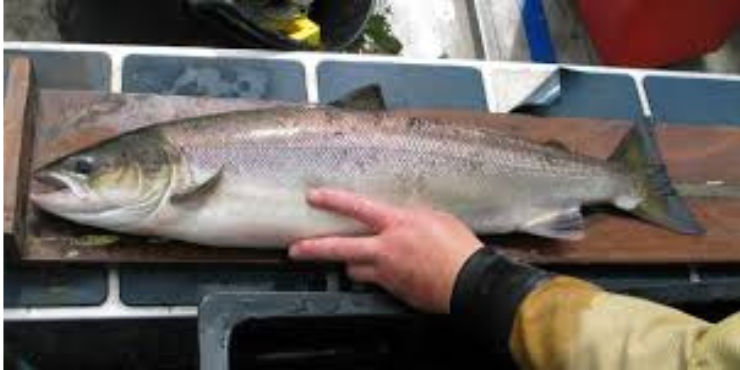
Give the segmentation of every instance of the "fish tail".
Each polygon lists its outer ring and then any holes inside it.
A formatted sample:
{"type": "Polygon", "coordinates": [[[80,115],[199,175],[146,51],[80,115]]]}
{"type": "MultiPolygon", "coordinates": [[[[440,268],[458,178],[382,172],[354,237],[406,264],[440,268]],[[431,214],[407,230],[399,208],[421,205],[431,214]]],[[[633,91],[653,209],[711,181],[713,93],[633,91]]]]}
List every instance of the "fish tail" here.
{"type": "Polygon", "coordinates": [[[683,234],[704,234],[704,229],[697,221],[684,201],[678,194],[672,184],[663,161],[654,135],[653,122],[648,118],[644,118],[640,121],[636,122],[611,156],[610,161],[619,163],[627,168],[635,177],[643,191],[644,199],[634,208],[628,211],[636,216],[683,234]]]}

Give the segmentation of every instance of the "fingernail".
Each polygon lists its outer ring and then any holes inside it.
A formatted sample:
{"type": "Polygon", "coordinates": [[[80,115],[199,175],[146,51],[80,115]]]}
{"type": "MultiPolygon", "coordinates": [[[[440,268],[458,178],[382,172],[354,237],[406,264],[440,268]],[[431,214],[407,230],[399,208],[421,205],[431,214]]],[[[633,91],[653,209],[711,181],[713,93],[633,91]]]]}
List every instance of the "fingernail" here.
{"type": "Polygon", "coordinates": [[[312,202],[316,202],[318,201],[322,198],[324,193],[322,189],[312,189],[311,191],[310,189],[308,196],[308,200],[312,202]]]}
{"type": "Polygon", "coordinates": [[[292,258],[299,258],[302,254],[302,248],[300,244],[295,244],[289,248],[289,256],[292,258]]]}
{"type": "Polygon", "coordinates": [[[312,243],[310,240],[302,240],[304,241],[300,241],[296,242],[289,247],[289,256],[292,257],[301,257],[305,254],[306,250],[306,249],[311,248],[310,247],[312,243]]]}

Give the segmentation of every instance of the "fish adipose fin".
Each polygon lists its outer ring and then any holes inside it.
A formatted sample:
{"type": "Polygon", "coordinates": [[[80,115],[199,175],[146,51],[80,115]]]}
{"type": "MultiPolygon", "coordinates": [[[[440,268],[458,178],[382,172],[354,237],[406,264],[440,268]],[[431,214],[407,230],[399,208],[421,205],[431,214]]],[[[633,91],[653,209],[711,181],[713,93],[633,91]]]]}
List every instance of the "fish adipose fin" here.
{"type": "Polygon", "coordinates": [[[171,202],[174,204],[181,204],[201,200],[203,199],[215,191],[223,175],[223,166],[216,171],[208,176],[205,176],[203,181],[196,181],[188,185],[174,191],[170,198],[171,202]]]}
{"type": "Polygon", "coordinates": [[[375,83],[355,90],[350,92],[344,96],[330,103],[328,105],[338,108],[361,110],[385,110],[387,106],[384,99],[381,87],[375,83]]]}
{"type": "Polygon", "coordinates": [[[581,240],[585,235],[585,227],[583,217],[578,207],[562,209],[544,213],[540,215],[522,227],[522,231],[541,236],[558,239],[573,240],[581,240]]]}
{"type": "Polygon", "coordinates": [[[680,233],[689,234],[704,234],[704,228],[696,221],[689,208],[678,194],[671,183],[657,145],[653,130],[654,124],[646,118],[635,124],[610,157],[610,161],[620,163],[628,168],[631,173],[636,177],[644,191],[644,199],[636,207],[626,210],[639,217],[680,233]]]}

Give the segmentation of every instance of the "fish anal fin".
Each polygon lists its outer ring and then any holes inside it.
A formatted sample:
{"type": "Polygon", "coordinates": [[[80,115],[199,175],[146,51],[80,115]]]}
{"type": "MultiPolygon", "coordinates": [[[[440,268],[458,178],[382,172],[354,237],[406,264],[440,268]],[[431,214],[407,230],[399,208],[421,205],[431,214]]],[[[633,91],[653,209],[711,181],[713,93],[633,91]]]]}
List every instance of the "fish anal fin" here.
{"type": "Polygon", "coordinates": [[[536,217],[522,227],[521,230],[535,235],[556,239],[573,240],[582,240],[585,236],[585,225],[583,217],[578,207],[570,208],[539,213],[536,217]]]}
{"type": "Polygon", "coordinates": [[[385,110],[387,106],[383,96],[381,87],[377,84],[372,84],[360,88],[350,92],[338,99],[329,103],[330,106],[341,108],[360,110],[385,110]]]}
{"type": "Polygon", "coordinates": [[[194,181],[187,185],[173,191],[170,199],[173,204],[181,204],[204,199],[206,197],[215,191],[223,175],[223,166],[214,172],[203,176],[201,181],[194,181]]]}

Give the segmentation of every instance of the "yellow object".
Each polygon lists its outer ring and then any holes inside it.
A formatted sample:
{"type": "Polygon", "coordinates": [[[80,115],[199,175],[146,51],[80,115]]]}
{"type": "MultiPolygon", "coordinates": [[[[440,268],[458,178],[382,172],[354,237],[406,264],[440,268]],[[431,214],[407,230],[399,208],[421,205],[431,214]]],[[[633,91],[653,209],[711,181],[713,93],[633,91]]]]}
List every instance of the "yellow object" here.
{"type": "Polygon", "coordinates": [[[320,26],[315,23],[306,16],[301,16],[288,20],[272,20],[265,26],[270,29],[277,30],[291,39],[314,48],[317,48],[321,46],[321,31],[320,26]]]}
{"type": "Polygon", "coordinates": [[[689,369],[694,370],[719,370],[740,369],[740,312],[715,325],[671,308],[644,300],[606,292],[595,286],[579,280],[560,276],[543,285],[529,295],[519,309],[512,331],[510,345],[513,356],[523,369],[539,370],[544,369],[632,370],[636,369],[667,370],[689,369]]]}
{"type": "Polygon", "coordinates": [[[286,29],[287,35],[292,39],[306,44],[312,47],[319,47],[321,43],[321,31],[319,26],[308,18],[304,16],[292,21],[286,29]]]}

